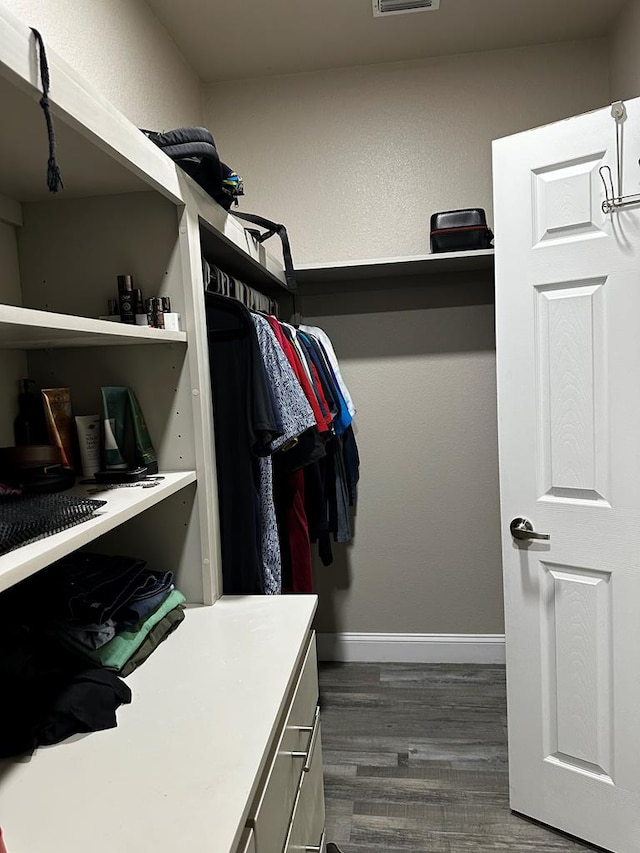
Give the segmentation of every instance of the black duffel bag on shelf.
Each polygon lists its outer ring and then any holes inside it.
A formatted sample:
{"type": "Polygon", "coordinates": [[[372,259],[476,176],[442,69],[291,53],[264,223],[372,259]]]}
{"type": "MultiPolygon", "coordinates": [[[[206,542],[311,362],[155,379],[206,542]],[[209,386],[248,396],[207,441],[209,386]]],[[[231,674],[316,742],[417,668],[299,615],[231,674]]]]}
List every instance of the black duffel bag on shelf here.
{"type": "MultiPolygon", "coordinates": [[[[183,127],[165,132],[158,132],[142,129],[144,134],[188,174],[219,204],[226,210],[237,204],[238,197],[244,194],[243,181],[233,170],[220,159],[212,134],[204,127],[183,127]]],[[[264,233],[255,229],[247,229],[260,244],[275,234],[279,236],[282,242],[286,282],[289,290],[296,290],[295,275],[288,236],[285,226],[255,214],[250,214],[235,210],[232,215],[265,229],[264,233]]]]}

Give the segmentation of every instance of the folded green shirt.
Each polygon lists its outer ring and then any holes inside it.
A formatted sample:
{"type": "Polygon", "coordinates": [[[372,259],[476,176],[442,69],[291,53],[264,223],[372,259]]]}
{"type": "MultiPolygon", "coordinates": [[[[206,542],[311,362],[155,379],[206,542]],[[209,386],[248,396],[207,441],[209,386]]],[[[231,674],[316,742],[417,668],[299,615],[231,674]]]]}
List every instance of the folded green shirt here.
{"type": "Polygon", "coordinates": [[[120,632],[110,641],[98,649],[91,649],[73,641],[73,646],[89,658],[102,666],[119,671],[142,644],[155,625],[162,620],[167,613],[184,603],[186,599],[180,591],[174,588],[163,603],[136,630],[120,632]]]}
{"type": "Polygon", "coordinates": [[[184,610],[181,606],[171,611],[159,622],[154,626],[140,646],[127,661],[119,672],[120,676],[124,678],[145,662],[148,658],[156,649],[181,623],[185,619],[184,610]]]}

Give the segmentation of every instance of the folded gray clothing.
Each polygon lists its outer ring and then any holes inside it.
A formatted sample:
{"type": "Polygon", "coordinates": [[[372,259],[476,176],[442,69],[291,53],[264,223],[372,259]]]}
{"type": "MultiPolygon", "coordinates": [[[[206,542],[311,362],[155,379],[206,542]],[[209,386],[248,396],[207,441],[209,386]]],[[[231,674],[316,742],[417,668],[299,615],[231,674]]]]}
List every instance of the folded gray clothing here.
{"type": "Polygon", "coordinates": [[[100,648],[112,639],[116,633],[116,625],[114,619],[109,619],[104,624],[65,625],[63,629],[66,634],[89,648],[96,649],[100,648]]]}

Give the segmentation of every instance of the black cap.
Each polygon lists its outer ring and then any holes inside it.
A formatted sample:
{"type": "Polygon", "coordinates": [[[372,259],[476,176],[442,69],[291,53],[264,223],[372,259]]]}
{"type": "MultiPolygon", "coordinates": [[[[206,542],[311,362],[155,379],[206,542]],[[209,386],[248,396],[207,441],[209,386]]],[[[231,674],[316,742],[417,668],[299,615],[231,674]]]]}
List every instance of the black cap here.
{"type": "Polygon", "coordinates": [[[133,288],[133,279],[131,275],[128,274],[124,275],[117,275],[118,291],[131,291],[133,288]]]}

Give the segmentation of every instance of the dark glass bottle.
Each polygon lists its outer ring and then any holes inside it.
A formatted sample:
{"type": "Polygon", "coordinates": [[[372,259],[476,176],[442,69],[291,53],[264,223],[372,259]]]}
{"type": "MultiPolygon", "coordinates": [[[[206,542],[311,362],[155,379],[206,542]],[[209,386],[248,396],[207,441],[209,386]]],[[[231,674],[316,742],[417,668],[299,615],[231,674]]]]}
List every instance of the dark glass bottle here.
{"type": "Polygon", "coordinates": [[[49,444],[49,440],[41,397],[33,391],[34,381],[23,378],[20,382],[20,392],[18,396],[18,403],[19,411],[14,421],[14,438],[16,446],[49,444]]]}

